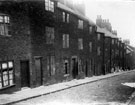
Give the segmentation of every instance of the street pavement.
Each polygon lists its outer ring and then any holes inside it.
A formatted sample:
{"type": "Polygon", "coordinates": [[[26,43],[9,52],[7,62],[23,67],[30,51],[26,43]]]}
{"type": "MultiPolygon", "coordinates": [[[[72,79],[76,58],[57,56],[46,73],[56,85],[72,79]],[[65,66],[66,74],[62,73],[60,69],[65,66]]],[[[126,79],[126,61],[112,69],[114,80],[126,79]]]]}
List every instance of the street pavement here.
{"type": "Polygon", "coordinates": [[[85,84],[76,86],[68,89],[64,89],[64,90],[49,94],[40,96],[40,97],[33,98],[23,101],[17,103],[14,105],[55,105],[77,105],[135,105],[135,98],[130,96],[134,94],[135,88],[128,86],[122,84],[127,83],[131,83],[135,82],[135,71],[129,71],[131,72],[122,73],[119,75],[115,76],[111,76],[111,78],[101,79],[98,81],[92,82],[85,84]]]}

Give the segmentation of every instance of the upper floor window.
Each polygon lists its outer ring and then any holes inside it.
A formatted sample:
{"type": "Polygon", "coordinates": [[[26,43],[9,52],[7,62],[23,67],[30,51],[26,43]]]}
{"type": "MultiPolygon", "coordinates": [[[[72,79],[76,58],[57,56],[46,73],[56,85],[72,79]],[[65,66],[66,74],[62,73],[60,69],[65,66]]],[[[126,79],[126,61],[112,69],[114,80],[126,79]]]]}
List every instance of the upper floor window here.
{"type": "Polygon", "coordinates": [[[97,50],[97,55],[100,55],[101,54],[100,47],[98,47],[97,50]]]}
{"type": "Polygon", "coordinates": [[[54,28],[52,27],[46,27],[46,43],[49,44],[53,44],[54,42],[54,36],[55,38],[54,33],[54,28]]]}
{"type": "Polygon", "coordinates": [[[78,40],[78,46],[79,50],[83,50],[83,40],[84,39],[80,38],[78,40]]]}
{"type": "Polygon", "coordinates": [[[112,44],[114,44],[114,39],[112,39],[112,44]]]}
{"type": "Polygon", "coordinates": [[[50,0],[45,0],[45,10],[49,11],[54,12],[54,2],[50,0]]]}
{"type": "Polygon", "coordinates": [[[63,34],[63,48],[69,48],[69,34],[63,34]]]}
{"type": "Polygon", "coordinates": [[[97,38],[99,41],[101,36],[101,35],[98,33],[97,38]]]}
{"type": "Polygon", "coordinates": [[[91,53],[92,51],[92,42],[89,42],[89,49],[91,53]]]}
{"type": "Polygon", "coordinates": [[[69,14],[64,12],[62,13],[63,21],[64,22],[70,23],[69,22],[69,14]]]}
{"type": "Polygon", "coordinates": [[[10,20],[9,16],[5,15],[0,15],[0,35],[6,35],[4,36],[9,35],[11,34],[10,29],[10,20]]]}
{"type": "Polygon", "coordinates": [[[64,15],[66,15],[64,11],[62,14],[63,18],[63,21],[64,23],[66,19],[65,18],[66,16],[64,15]]]}
{"type": "Polygon", "coordinates": [[[78,27],[79,29],[83,29],[83,20],[78,20],[78,27]]]}
{"type": "Polygon", "coordinates": [[[68,24],[69,22],[69,15],[68,13],[66,18],[67,22],[68,24]]]}
{"type": "Polygon", "coordinates": [[[90,26],[89,29],[89,33],[92,33],[92,26],[90,26]]]}

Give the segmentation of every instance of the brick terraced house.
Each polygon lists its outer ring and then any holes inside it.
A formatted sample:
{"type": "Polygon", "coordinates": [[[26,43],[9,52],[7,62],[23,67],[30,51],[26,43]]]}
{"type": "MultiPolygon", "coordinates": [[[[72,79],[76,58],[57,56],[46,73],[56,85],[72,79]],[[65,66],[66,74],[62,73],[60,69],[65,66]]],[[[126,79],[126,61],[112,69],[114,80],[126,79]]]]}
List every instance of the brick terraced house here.
{"type": "Polygon", "coordinates": [[[83,10],[79,10],[79,8],[72,6],[72,2],[68,4],[59,0],[33,0],[29,1],[25,0],[4,0],[0,2],[0,93],[11,92],[15,91],[20,90],[25,87],[34,88],[43,85],[48,85],[60,82],[67,81],[74,79],[78,79],[88,77],[95,75],[99,75],[106,74],[111,72],[111,68],[116,65],[120,66],[124,68],[124,63],[121,59],[125,59],[125,45],[121,42],[121,46],[119,49],[118,45],[119,39],[106,29],[99,29],[100,26],[98,26],[86,17],[84,12],[84,8],[80,8],[83,10]],[[121,54],[121,58],[117,60],[117,54],[121,54]]]}

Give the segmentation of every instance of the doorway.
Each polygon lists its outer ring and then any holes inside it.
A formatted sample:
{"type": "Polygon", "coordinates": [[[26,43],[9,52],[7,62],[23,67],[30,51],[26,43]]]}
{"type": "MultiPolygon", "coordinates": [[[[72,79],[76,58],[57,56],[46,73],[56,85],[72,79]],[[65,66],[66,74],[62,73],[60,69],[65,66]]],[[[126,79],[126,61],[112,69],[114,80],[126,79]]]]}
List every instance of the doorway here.
{"type": "Polygon", "coordinates": [[[42,84],[42,79],[43,75],[42,77],[42,71],[41,58],[35,58],[35,64],[36,78],[36,84],[37,86],[41,86],[42,84]]]}
{"type": "Polygon", "coordinates": [[[88,77],[88,61],[86,61],[85,64],[85,76],[88,77]]]}
{"type": "Polygon", "coordinates": [[[74,79],[77,78],[78,74],[78,63],[77,58],[72,58],[72,75],[74,79]]]}
{"type": "Polygon", "coordinates": [[[29,65],[29,61],[20,61],[21,71],[21,87],[30,87],[30,76],[29,65]]]}

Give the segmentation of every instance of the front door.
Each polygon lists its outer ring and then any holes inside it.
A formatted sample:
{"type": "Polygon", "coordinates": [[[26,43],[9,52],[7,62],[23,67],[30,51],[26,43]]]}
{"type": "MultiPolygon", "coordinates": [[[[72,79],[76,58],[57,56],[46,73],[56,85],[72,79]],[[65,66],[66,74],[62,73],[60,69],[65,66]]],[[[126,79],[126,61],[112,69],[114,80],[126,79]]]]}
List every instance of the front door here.
{"type": "Polygon", "coordinates": [[[78,74],[78,65],[77,58],[72,58],[72,74],[74,79],[77,78],[78,74]]]}
{"type": "Polygon", "coordinates": [[[42,84],[42,73],[41,62],[41,58],[36,58],[35,60],[35,64],[36,76],[36,80],[37,84],[36,82],[37,86],[41,86],[42,84]]]}
{"type": "Polygon", "coordinates": [[[85,74],[87,78],[88,76],[88,61],[86,61],[85,66],[85,74]]]}
{"type": "Polygon", "coordinates": [[[21,87],[29,87],[30,85],[30,78],[29,65],[29,61],[22,61],[20,62],[21,70],[21,87]]]}

